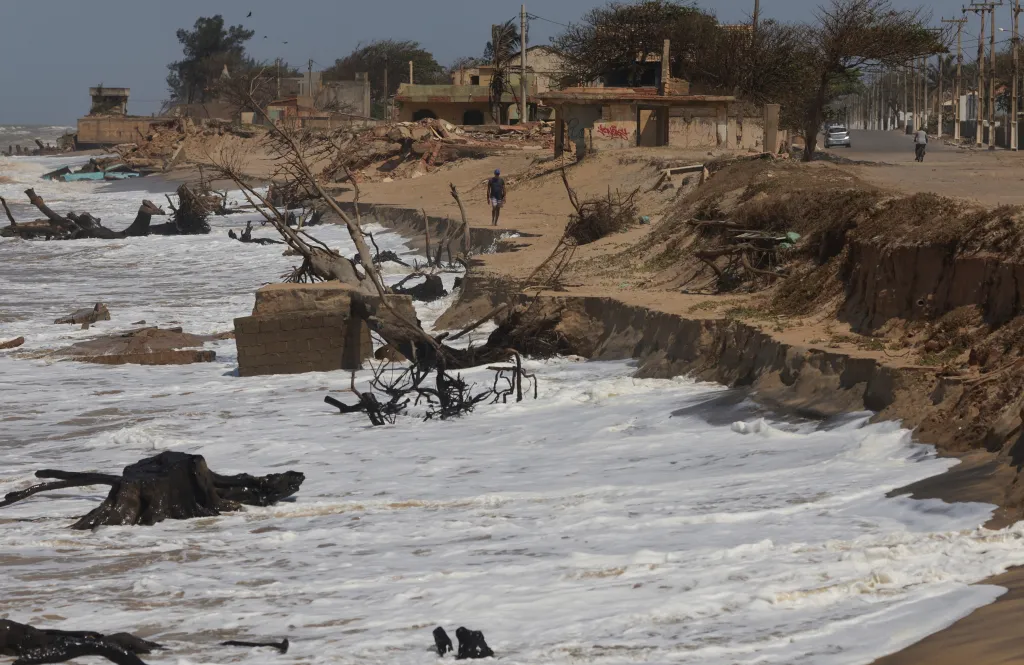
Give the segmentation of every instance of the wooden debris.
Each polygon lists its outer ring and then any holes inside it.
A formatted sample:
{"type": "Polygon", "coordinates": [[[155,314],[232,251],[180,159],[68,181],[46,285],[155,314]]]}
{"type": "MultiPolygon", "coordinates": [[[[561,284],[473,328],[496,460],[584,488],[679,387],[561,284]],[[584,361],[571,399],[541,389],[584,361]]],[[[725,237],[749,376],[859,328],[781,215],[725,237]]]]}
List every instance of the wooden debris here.
{"type": "Polygon", "coordinates": [[[97,303],[91,308],[86,308],[78,310],[67,316],[59,318],[54,321],[55,324],[91,324],[103,320],[111,320],[109,309],[102,303],[97,303]]]}
{"type": "Polygon", "coordinates": [[[119,665],[146,665],[137,655],[150,653],[165,647],[127,633],[104,635],[99,633],[40,629],[5,619],[0,621],[0,655],[16,657],[15,665],[29,665],[39,663],[56,663],[87,656],[97,656],[119,665]]]}
{"type": "Polygon", "coordinates": [[[35,473],[36,477],[57,480],[7,494],[0,507],[12,504],[38,493],[52,490],[93,485],[110,485],[111,489],[106,499],[97,507],[74,523],[71,528],[83,530],[103,525],[151,525],[167,519],[186,519],[219,515],[223,511],[240,510],[240,504],[267,506],[294,494],[304,480],[304,474],[294,471],[257,477],[246,474],[223,476],[209,470],[203,457],[174,451],[167,451],[125,467],[120,476],[104,474],[42,470],[35,473]]]}

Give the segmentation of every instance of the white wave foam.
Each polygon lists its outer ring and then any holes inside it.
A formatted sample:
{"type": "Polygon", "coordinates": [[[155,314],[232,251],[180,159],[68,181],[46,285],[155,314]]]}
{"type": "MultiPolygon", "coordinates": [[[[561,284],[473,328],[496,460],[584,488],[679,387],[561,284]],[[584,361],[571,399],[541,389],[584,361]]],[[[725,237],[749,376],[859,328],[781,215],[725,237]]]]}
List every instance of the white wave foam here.
{"type": "MultiPolygon", "coordinates": [[[[348,386],[345,373],[237,378],[233,342],[217,343],[218,362],[177,367],[98,366],[0,358],[0,403],[4,404],[0,493],[29,486],[37,468],[116,470],[162,448],[200,452],[218,473],[302,470],[308,478],[293,502],[200,520],[72,533],[66,526],[97,504],[104,488],[70,489],[3,508],[4,616],[45,626],[115,631],[140,629],[173,647],[180,663],[206,661],[210,645],[224,636],[288,635],[294,645],[287,658],[314,663],[421,663],[430,658],[430,629],[437,624],[481,629],[504,662],[816,663],[865,663],[941,627],[993,598],[998,590],[966,586],[1024,560],[1021,526],[997,532],[980,529],[992,506],[884,497],[888,491],[950,467],[895,426],[854,421],[824,431],[762,419],[721,427],[673,413],[723,391],[686,380],[636,380],[628,363],[527,361],[540,378],[540,401],[479,407],[471,417],[446,423],[406,419],[388,428],[372,428],[359,416],[339,416],[321,403],[323,393],[348,386]]],[[[253,215],[213,219],[210,237],[40,243],[0,240],[0,339],[23,334],[31,351],[146,322],[151,325],[181,325],[191,332],[220,332],[252,309],[252,291],[295,263],[277,248],[241,245],[224,236],[253,215]],[[53,325],[52,319],[95,300],[108,303],[114,319],[87,332],[53,325]]],[[[91,210],[115,229],[130,222],[145,191],[35,181],[55,160],[0,160],[0,171],[17,182],[0,185],[2,195],[14,200],[28,181],[57,209],[91,210]]],[[[326,225],[314,233],[349,256],[354,251],[343,229],[326,225]]],[[[380,246],[410,256],[397,237],[374,226],[380,246]]],[[[489,382],[486,370],[468,370],[468,381],[489,382]]],[[[422,309],[423,320],[434,320],[441,306],[422,309]]]]}

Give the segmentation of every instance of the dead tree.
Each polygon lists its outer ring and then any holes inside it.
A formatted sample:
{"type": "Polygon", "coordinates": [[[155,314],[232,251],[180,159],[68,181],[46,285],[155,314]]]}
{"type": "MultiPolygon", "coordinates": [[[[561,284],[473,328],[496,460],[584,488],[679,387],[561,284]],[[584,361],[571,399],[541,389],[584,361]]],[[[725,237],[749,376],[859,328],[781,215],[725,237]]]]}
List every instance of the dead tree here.
{"type": "Polygon", "coordinates": [[[426,410],[423,419],[451,419],[470,413],[480,404],[506,402],[509,396],[515,395],[517,402],[524,400],[524,382],[532,387],[533,399],[537,399],[537,377],[523,370],[520,355],[513,350],[484,349],[479,355],[471,349],[462,359],[466,366],[478,365],[485,355],[495,361],[510,360],[510,365],[489,367],[495,374],[492,387],[478,389],[464,380],[461,375],[448,372],[444,367],[434,366],[423,360],[397,368],[388,362],[381,362],[374,368],[370,386],[376,392],[359,392],[353,380],[349,390],[358,398],[354,404],[346,404],[331,396],[326,396],[323,401],[337,408],[341,414],[364,412],[374,426],[393,424],[413,406],[423,405],[426,410]]]}
{"type": "Polygon", "coordinates": [[[219,197],[201,188],[197,191],[186,184],[182,184],[177,188],[178,204],[176,208],[169,196],[166,197],[173,214],[173,220],[167,223],[151,227],[149,233],[161,235],[185,235],[208,234],[210,230],[210,226],[206,219],[217,210],[221,204],[219,197]]]}
{"type": "Polygon", "coordinates": [[[107,635],[94,632],[80,632],[38,628],[4,619],[0,623],[0,655],[15,657],[14,665],[31,665],[45,663],[56,663],[87,656],[97,656],[119,665],[146,665],[138,656],[165,649],[160,645],[126,633],[107,635]]]}
{"type": "Polygon", "coordinates": [[[28,189],[25,193],[33,204],[47,219],[17,223],[4,200],[3,207],[11,225],[0,230],[0,236],[27,239],[47,239],[70,240],[84,238],[109,239],[120,239],[132,236],[148,235],[150,231],[150,221],[153,215],[165,215],[164,211],[147,200],[143,200],[133,224],[123,231],[115,231],[102,225],[101,220],[88,213],[77,214],[72,211],[63,216],[53,211],[33,189],[28,189]]]}
{"type": "Polygon", "coordinates": [[[240,509],[241,504],[260,506],[271,505],[296,493],[304,480],[303,473],[291,471],[263,476],[242,475],[222,476],[209,470],[203,457],[174,451],[167,451],[125,467],[121,475],[43,470],[35,472],[36,477],[55,480],[6,494],[0,507],[9,505],[41,492],[92,485],[107,485],[111,487],[107,497],[99,506],[73,524],[71,528],[84,530],[103,525],[151,525],[167,519],[187,519],[213,516],[240,509]]]}

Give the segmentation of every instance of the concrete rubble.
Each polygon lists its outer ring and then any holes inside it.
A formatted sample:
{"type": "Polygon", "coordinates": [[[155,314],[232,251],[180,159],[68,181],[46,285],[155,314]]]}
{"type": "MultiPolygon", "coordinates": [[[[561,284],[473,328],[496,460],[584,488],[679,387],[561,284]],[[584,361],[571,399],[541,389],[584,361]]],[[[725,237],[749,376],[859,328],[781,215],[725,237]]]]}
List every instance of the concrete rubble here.
{"type": "Polygon", "coordinates": [[[230,333],[219,335],[196,335],[184,333],[181,328],[162,329],[155,327],[147,327],[123,333],[116,333],[77,343],[55,352],[56,356],[78,361],[102,364],[178,365],[214,361],[217,354],[213,351],[200,348],[206,343],[226,338],[230,333]]]}
{"type": "Polygon", "coordinates": [[[512,150],[547,150],[553,147],[554,141],[552,125],[545,123],[530,123],[525,125],[481,127],[456,126],[440,119],[426,119],[416,122],[403,122],[377,126],[348,136],[348,142],[338,154],[337,158],[324,172],[325,180],[341,181],[346,177],[345,169],[353,170],[362,181],[385,181],[419,177],[444,165],[463,159],[475,159],[512,150]]]}

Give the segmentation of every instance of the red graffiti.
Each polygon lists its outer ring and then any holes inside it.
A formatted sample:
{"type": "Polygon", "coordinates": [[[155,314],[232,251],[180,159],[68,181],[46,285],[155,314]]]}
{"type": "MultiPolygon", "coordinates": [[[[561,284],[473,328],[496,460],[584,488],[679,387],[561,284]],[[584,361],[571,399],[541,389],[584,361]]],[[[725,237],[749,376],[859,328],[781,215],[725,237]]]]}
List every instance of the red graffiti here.
{"type": "Polygon", "coordinates": [[[629,131],[625,128],[612,125],[613,126],[609,126],[602,125],[597,128],[598,133],[607,138],[626,140],[629,140],[629,131]]]}

